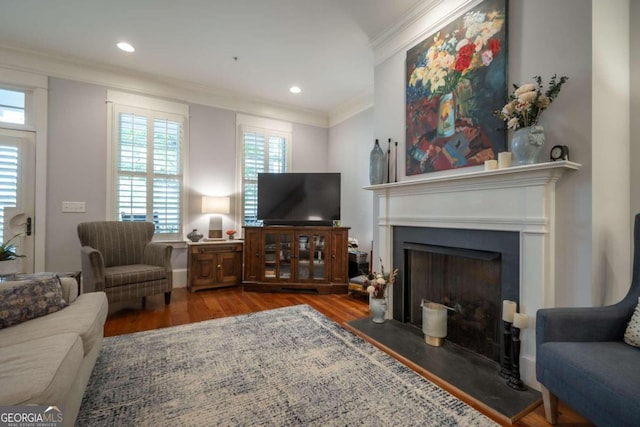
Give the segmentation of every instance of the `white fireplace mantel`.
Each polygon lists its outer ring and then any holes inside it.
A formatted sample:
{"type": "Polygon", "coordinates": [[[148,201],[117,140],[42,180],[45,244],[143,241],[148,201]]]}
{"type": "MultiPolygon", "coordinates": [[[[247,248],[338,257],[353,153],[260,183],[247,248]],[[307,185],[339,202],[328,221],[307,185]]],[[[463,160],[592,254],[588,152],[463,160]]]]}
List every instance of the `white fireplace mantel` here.
{"type": "MultiPolygon", "coordinates": [[[[376,255],[381,257],[384,265],[393,265],[392,252],[393,226],[407,226],[512,231],[520,233],[520,292],[519,311],[529,316],[530,327],[522,332],[521,367],[522,380],[529,385],[537,387],[535,376],[535,314],[539,308],[555,306],[555,184],[565,172],[579,169],[582,165],[567,161],[558,161],[486,171],[477,169],[469,172],[449,173],[434,173],[424,178],[364,187],[374,192],[374,247],[381,248],[376,255]]],[[[394,307],[391,300],[387,307],[394,307]]]]}

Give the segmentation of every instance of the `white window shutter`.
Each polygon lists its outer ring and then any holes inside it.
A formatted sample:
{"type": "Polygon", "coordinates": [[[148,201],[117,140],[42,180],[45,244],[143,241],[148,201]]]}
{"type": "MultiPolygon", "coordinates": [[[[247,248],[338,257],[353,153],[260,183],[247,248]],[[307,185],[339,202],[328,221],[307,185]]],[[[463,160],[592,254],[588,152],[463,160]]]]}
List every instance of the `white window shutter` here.
{"type": "Polygon", "coordinates": [[[287,146],[289,137],[277,134],[276,132],[264,129],[242,128],[243,151],[244,155],[243,162],[243,201],[244,225],[258,225],[257,211],[258,205],[258,190],[257,186],[258,174],[263,172],[280,173],[287,172],[287,146]]]}

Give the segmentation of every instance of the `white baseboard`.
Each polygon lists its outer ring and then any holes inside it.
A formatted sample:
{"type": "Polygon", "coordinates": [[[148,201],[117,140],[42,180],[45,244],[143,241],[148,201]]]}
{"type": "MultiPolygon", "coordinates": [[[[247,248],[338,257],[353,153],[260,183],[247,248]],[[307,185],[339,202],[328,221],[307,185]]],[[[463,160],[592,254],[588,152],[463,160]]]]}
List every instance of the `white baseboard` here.
{"type": "Polygon", "coordinates": [[[185,268],[181,269],[174,269],[173,272],[173,288],[182,288],[186,287],[187,281],[187,270],[188,269],[185,268]]]}

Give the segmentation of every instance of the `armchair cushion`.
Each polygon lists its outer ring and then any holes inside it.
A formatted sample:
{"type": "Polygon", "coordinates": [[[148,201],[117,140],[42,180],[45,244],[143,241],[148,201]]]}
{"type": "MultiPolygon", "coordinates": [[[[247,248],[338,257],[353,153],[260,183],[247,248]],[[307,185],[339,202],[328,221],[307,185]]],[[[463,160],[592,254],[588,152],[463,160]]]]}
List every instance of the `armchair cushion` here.
{"type": "Polygon", "coordinates": [[[105,284],[106,288],[110,288],[120,286],[157,280],[166,279],[167,277],[167,271],[162,267],[140,264],[129,265],[115,266],[107,268],[105,272],[105,284]]]}

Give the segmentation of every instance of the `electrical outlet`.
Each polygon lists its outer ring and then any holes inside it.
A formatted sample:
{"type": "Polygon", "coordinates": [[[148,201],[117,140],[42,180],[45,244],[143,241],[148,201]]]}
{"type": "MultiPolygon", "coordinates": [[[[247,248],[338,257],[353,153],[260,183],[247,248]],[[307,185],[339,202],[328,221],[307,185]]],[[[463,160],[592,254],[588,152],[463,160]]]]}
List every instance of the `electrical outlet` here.
{"type": "Polygon", "coordinates": [[[63,201],[62,204],[62,212],[65,213],[82,213],[86,212],[86,202],[63,201]]]}

